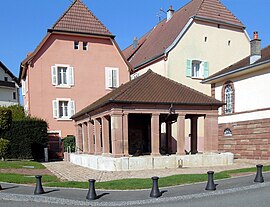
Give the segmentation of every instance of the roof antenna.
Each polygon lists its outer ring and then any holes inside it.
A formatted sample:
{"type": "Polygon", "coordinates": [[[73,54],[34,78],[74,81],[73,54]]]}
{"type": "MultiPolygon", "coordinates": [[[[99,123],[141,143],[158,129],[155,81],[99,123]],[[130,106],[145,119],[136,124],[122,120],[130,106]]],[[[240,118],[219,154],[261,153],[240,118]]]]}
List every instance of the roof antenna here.
{"type": "Polygon", "coordinates": [[[167,14],[166,13],[161,7],[158,13],[157,11],[157,16],[156,14],[157,18],[158,16],[159,22],[164,18],[162,14],[163,13],[167,14]]]}

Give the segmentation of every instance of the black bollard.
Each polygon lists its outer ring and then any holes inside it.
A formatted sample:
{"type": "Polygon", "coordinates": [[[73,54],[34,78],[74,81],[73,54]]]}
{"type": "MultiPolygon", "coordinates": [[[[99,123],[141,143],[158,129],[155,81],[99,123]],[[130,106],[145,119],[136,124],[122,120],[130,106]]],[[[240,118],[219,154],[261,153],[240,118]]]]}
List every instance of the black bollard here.
{"type": "Polygon", "coordinates": [[[158,185],[158,181],[159,177],[154,176],[153,178],[152,176],[152,189],[150,195],[150,197],[157,198],[161,196],[162,195],[160,191],[159,190],[158,185]]]}
{"type": "Polygon", "coordinates": [[[263,183],[264,181],[263,174],[262,176],[262,171],[263,165],[259,164],[255,166],[257,167],[257,169],[256,178],[255,176],[254,182],[256,182],[263,183]]]}
{"type": "Polygon", "coordinates": [[[97,195],[95,189],[95,181],[97,181],[93,179],[89,179],[89,190],[87,194],[86,199],[90,200],[94,200],[97,199],[97,195]]]}
{"type": "Polygon", "coordinates": [[[2,186],[0,184],[0,190],[3,190],[2,186]]]}
{"type": "Polygon", "coordinates": [[[215,185],[213,177],[214,173],[213,171],[209,171],[207,172],[208,176],[208,180],[207,185],[205,189],[206,190],[216,190],[216,185],[215,185]]]}
{"type": "Polygon", "coordinates": [[[40,175],[35,176],[36,178],[36,187],[34,193],[35,195],[40,194],[44,194],[44,190],[42,186],[41,180],[42,176],[40,175]]]}

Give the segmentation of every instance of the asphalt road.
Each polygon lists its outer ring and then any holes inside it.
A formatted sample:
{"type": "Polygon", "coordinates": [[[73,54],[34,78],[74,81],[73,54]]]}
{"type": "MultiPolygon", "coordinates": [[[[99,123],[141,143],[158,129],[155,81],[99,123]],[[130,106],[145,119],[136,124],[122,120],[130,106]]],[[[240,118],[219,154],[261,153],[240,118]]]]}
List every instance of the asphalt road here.
{"type": "Polygon", "coordinates": [[[253,183],[254,175],[230,179],[220,180],[216,182],[217,186],[217,191],[208,191],[204,190],[206,183],[201,183],[189,185],[179,186],[168,188],[162,188],[163,194],[160,198],[155,199],[149,197],[150,190],[130,191],[97,191],[97,195],[101,195],[100,199],[91,202],[86,200],[85,197],[88,190],[68,189],[57,189],[49,188],[45,189],[46,194],[40,195],[33,195],[34,186],[23,186],[11,184],[2,184],[4,190],[0,192],[0,207],[43,207],[52,206],[56,207],[83,206],[113,206],[152,207],[156,206],[165,207],[223,207],[235,207],[252,207],[256,206],[265,207],[270,207],[270,173],[264,174],[266,183],[253,183]]]}

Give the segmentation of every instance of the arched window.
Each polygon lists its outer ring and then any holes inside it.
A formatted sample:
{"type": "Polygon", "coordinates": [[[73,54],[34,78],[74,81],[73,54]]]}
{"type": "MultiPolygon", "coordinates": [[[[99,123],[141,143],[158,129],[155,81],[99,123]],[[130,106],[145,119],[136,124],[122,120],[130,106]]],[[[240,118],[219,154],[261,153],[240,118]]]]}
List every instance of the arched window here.
{"type": "Polygon", "coordinates": [[[225,109],[225,114],[232,113],[233,113],[233,90],[232,86],[228,84],[228,85],[225,86],[224,93],[225,97],[224,98],[225,104],[226,102],[225,109]]]}
{"type": "Polygon", "coordinates": [[[227,127],[224,131],[224,136],[232,136],[232,131],[228,128],[227,127]]]}

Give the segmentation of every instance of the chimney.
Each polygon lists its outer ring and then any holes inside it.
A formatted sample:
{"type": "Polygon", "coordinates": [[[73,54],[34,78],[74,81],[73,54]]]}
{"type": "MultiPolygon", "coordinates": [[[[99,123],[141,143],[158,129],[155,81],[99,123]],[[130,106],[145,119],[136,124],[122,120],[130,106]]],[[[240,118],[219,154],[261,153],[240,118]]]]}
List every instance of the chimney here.
{"type": "Polygon", "coordinates": [[[171,5],[169,9],[167,12],[167,21],[169,21],[172,17],[174,13],[174,11],[171,5]]]}
{"type": "Polygon", "coordinates": [[[258,37],[258,32],[254,32],[253,40],[251,40],[250,45],[251,52],[250,53],[250,64],[252,64],[261,58],[261,41],[258,37]]]}
{"type": "Polygon", "coordinates": [[[134,37],[133,44],[133,49],[137,49],[136,48],[138,45],[138,41],[136,37],[134,37]]]}

